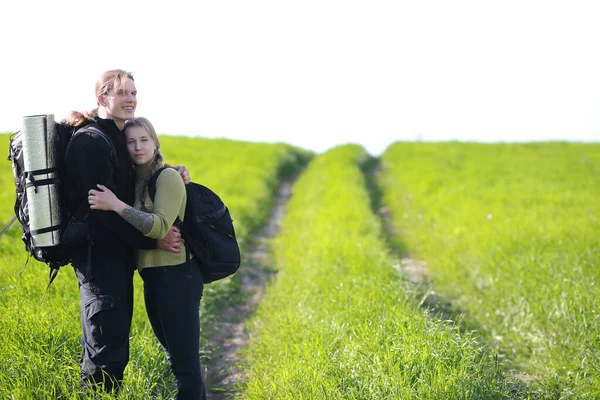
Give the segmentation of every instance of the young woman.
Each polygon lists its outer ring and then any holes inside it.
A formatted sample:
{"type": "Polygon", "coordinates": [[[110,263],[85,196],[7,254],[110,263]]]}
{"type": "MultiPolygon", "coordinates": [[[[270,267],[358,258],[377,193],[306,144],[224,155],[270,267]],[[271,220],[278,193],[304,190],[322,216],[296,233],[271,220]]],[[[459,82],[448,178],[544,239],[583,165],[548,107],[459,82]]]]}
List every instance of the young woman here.
{"type": "MultiPolygon", "coordinates": [[[[160,249],[137,251],[137,265],[144,283],[144,292],[146,308],[150,322],[157,337],[164,349],[178,385],[178,399],[204,399],[206,395],[200,367],[199,352],[199,306],[203,291],[203,283],[199,265],[194,257],[186,263],[186,251],[173,253],[160,249]]],[[[98,190],[90,189],[88,200],[91,209],[113,211],[147,237],[159,239],[165,236],[177,218],[183,220],[186,203],[186,192],[184,183],[176,170],[169,168],[162,170],[156,181],[156,194],[153,202],[148,193],[148,181],[155,172],[163,166],[159,140],[151,123],[146,118],[136,118],[126,122],[124,129],[128,151],[135,165],[136,180],[134,208],[119,199],[112,191],[102,185],[98,185],[98,190]]]]}

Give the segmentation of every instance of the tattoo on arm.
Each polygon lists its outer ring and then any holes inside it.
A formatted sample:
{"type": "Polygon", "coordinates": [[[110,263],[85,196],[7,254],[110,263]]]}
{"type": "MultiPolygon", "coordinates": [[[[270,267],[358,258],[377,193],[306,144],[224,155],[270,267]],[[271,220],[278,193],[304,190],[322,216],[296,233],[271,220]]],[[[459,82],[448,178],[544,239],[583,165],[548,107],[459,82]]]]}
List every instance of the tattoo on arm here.
{"type": "Polygon", "coordinates": [[[149,233],[152,228],[154,220],[153,215],[144,212],[136,209],[128,205],[122,212],[122,218],[130,224],[135,228],[144,234],[149,233]]]}

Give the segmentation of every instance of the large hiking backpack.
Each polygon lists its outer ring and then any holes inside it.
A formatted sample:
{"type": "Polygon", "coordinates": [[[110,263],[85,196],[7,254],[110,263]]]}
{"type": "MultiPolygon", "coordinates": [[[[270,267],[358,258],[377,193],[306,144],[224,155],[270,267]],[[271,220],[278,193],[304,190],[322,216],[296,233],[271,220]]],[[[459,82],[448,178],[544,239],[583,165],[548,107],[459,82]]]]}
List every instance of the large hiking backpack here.
{"type": "MultiPolygon", "coordinates": [[[[222,279],[235,273],[239,269],[241,259],[239,246],[235,234],[233,223],[228,209],[217,194],[205,186],[192,182],[186,185],[187,200],[184,219],[182,223],[179,218],[175,221],[186,243],[186,251],[189,251],[200,260],[202,276],[205,284],[222,279]]],[[[148,183],[148,191],[150,198],[154,201],[156,190],[156,182],[164,167],[153,174],[148,183]]]]}
{"type": "Polygon", "coordinates": [[[66,196],[61,180],[65,173],[64,164],[69,145],[74,137],[84,132],[93,132],[105,139],[110,146],[114,158],[115,150],[111,140],[93,124],[85,126],[77,130],[63,121],[55,123],[53,114],[27,116],[23,118],[23,129],[12,135],[10,139],[8,159],[12,162],[13,173],[16,189],[15,216],[4,229],[3,234],[15,220],[19,221],[23,233],[22,238],[28,253],[27,264],[30,256],[48,265],[50,269],[48,286],[52,283],[59,269],[70,262],[69,249],[62,243],[61,236],[71,219],[66,206],[66,196]]]}

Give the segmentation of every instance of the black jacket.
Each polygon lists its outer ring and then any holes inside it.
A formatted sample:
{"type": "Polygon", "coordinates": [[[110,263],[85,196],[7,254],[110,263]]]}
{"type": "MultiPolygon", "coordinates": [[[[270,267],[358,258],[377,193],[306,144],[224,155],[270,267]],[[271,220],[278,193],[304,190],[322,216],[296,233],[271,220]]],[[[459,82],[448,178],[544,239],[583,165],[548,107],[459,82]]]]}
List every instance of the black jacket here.
{"type": "MultiPolygon", "coordinates": [[[[113,143],[116,153],[116,161],[108,143],[96,133],[84,132],[72,139],[65,162],[66,170],[65,183],[67,191],[67,206],[72,215],[84,215],[89,213],[88,221],[92,239],[92,259],[118,260],[130,262],[135,266],[135,249],[156,249],[157,240],[146,237],[113,211],[90,210],[88,203],[88,190],[97,188],[96,184],[102,184],[111,190],[121,200],[130,205],[134,205],[134,184],[135,180],[132,162],[128,152],[124,134],[111,119],[96,118],[96,124],[113,143]]],[[[73,259],[79,261],[87,260],[88,254],[88,245],[83,245],[72,251],[73,259]]]]}

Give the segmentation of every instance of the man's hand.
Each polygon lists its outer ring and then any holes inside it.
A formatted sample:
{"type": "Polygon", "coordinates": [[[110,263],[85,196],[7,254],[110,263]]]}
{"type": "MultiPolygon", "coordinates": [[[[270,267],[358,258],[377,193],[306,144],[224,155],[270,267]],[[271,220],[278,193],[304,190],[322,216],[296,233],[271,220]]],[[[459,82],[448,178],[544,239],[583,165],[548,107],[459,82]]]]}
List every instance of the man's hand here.
{"type": "Polygon", "coordinates": [[[172,167],[178,170],[179,173],[181,177],[186,185],[190,183],[191,181],[188,169],[184,165],[172,166],[168,164],[163,164],[167,167],[172,167]]]}
{"type": "Polygon", "coordinates": [[[176,226],[172,226],[170,230],[164,238],[158,241],[157,247],[166,251],[173,253],[181,253],[181,235],[179,230],[176,226]]]}

